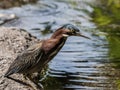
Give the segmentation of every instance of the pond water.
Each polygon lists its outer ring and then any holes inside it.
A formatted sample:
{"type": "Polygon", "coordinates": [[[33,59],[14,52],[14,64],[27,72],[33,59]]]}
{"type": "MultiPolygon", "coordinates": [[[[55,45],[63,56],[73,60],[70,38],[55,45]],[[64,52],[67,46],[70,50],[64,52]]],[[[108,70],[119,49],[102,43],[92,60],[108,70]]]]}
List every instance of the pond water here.
{"type": "Polygon", "coordinates": [[[46,90],[118,90],[119,84],[118,86],[119,80],[119,73],[118,68],[113,67],[115,63],[113,63],[110,59],[110,50],[109,48],[110,46],[106,36],[104,35],[100,35],[100,30],[96,29],[96,27],[95,23],[91,22],[92,18],[91,19],[90,14],[93,10],[93,9],[88,3],[92,4],[96,4],[97,0],[37,0],[39,1],[31,4],[29,4],[23,5],[19,7],[15,6],[7,9],[2,9],[1,8],[0,13],[13,14],[14,14],[19,18],[10,21],[2,25],[5,26],[12,26],[19,27],[25,29],[32,34],[36,36],[40,39],[44,39],[50,37],[53,31],[54,31],[61,26],[67,23],[70,23],[75,25],[79,27],[80,28],[82,33],[91,38],[91,40],[86,39],[78,37],[69,37],[65,45],[60,52],[49,64],[49,68],[47,72],[46,80],[42,82],[45,89],[46,90]]]}

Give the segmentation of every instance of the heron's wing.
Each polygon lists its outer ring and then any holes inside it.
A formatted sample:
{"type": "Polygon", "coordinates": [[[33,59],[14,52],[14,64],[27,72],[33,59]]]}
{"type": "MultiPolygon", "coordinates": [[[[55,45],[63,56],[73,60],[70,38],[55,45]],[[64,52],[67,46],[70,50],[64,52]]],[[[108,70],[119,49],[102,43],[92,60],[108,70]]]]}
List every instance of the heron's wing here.
{"type": "Polygon", "coordinates": [[[22,53],[19,55],[18,56],[13,62],[10,66],[6,74],[5,75],[6,77],[14,73],[20,73],[25,72],[32,68],[40,61],[43,54],[44,53],[42,49],[41,50],[42,42],[38,43],[40,44],[36,44],[30,47],[22,53]]]}

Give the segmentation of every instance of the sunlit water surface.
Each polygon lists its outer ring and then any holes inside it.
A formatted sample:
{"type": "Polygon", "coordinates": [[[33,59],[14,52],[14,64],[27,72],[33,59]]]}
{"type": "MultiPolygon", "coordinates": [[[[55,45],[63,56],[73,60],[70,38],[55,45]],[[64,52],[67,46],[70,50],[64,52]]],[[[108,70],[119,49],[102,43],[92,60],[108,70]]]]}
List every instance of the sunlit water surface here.
{"type": "Polygon", "coordinates": [[[45,83],[51,83],[49,84],[45,84],[44,88],[46,89],[44,90],[116,90],[115,79],[116,79],[112,73],[114,70],[111,66],[108,55],[108,44],[106,40],[105,36],[99,36],[95,34],[100,32],[94,28],[96,27],[94,23],[90,22],[91,18],[89,17],[89,13],[93,12],[93,8],[88,5],[87,3],[95,3],[95,0],[41,0],[37,2],[38,3],[24,5],[20,7],[15,7],[4,10],[0,10],[0,13],[5,13],[9,14],[13,13],[16,14],[19,18],[4,24],[4,26],[15,26],[26,29],[26,30],[39,38],[43,39],[44,38],[48,38],[54,30],[66,23],[71,23],[77,26],[82,30],[80,31],[91,38],[91,40],[86,39],[79,37],[69,37],[65,45],[57,56],[49,63],[49,67],[47,77],[45,78],[53,78],[45,83]],[[57,83],[52,83],[52,82],[56,82],[57,83]]]}

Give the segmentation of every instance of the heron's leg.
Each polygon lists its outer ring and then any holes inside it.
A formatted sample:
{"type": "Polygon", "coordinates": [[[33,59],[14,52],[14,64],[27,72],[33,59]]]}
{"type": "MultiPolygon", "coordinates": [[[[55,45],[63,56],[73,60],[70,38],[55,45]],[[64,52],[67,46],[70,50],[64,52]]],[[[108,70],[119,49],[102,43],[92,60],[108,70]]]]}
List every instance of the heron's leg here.
{"type": "Polygon", "coordinates": [[[28,86],[31,86],[29,84],[20,80],[12,78],[13,77],[7,77],[7,78],[12,80],[18,83],[28,86]]]}
{"type": "Polygon", "coordinates": [[[27,78],[29,82],[29,83],[34,90],[43,90],[43,86],[40,84],[37,83],[39,82],[33,81],[35,80],[31,77],[30,73],[28,76],[27,74],[27,78]]]}
{"type": "Polygon", "coordinates": [[[41,81],[45,80],[46,76],[47,78],[48,72],[46,72],[46,74],[41,78],[40,78],[39,82],[43,82],[41,81]]]}
{"type": "Polygon", "coordinates": [[[44,69],[40,69],[42,70],[38,72],[39,74],[39,78],[40,76],[39,82],[41,82],[47,77],[48,73],[47,68],[49,66],[45,66],[46,70],[44,69]],[[46,71],[47,71],[47,72],[46,73],[46,71]],[[41,75],[42,75],[42,76],[41,77],[41,75]]]}

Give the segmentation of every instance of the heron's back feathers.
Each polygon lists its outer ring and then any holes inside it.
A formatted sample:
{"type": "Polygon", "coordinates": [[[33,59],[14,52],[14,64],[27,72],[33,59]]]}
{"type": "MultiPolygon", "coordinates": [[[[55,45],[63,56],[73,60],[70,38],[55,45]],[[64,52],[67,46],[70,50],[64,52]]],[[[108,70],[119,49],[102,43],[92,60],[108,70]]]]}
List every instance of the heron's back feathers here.
{"type": "Polygon", "coordinates": [[[17,57],[10,66],[8,70],[4,76],[7,77],[10,75],[14,74],[15,73],[27,73],[30,69],[34,68],[35,65],[40,62],[41,58],[43,54],[43,52],[41,48],[42,46],[42,42],[39,43],[34,45],[25,50],[24,52],[17,56],[17,57]]]}

